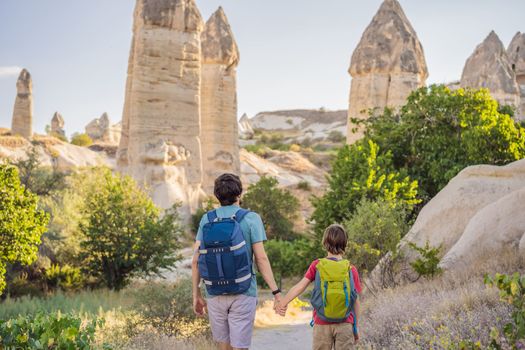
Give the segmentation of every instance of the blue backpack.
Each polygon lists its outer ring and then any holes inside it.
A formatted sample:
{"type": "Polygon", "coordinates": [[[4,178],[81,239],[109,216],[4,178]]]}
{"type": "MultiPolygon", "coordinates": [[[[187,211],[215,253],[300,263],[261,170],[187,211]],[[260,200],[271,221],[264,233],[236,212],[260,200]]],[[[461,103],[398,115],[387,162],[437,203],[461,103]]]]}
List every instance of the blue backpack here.
{"type": "Polygon", "coordinates": [[[213,210],[207,213],[208,221],[203,227],[203,236],[199,250],[198,268],[209,295],[228,295],[241,294],[248,290],[252,281],[252,260],[248,253],[245,239],[241,228],[240,223],[250,211],[243,209],[239,209],[232,217],[226,218],[219,218],[215,210],[213,210]]]}

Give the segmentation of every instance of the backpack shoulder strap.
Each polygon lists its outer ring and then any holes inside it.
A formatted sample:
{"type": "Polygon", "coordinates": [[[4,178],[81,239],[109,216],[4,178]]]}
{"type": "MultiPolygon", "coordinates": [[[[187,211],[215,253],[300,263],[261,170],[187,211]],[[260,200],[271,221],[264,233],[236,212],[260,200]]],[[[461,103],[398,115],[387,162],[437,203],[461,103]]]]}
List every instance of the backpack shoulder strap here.
{"type": "Polygon", "coordinates": [[[217,219],[217,215],[216,210],[212,210],[207,213],[207,216],[208,220],[210,223],[216,220],[214,219],[217,219]]]}
{"type": "Polygon", "coordinates": [[[239,209],[235,214],[235,220],[239,223],[241,222],[248,213],[250,213],[250,211],[245,209],[239,209]]]}

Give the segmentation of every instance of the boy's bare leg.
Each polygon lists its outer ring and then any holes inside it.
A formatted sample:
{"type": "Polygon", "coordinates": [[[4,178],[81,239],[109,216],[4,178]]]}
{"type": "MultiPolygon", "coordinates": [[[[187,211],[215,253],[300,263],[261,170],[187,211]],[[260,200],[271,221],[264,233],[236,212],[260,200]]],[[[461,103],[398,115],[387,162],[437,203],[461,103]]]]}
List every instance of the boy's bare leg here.
{"type": "Polygon", "coordinates": [[[218,345],[219,345],[218,348],[220,350],[233,350],[233,349],[229,343],[219,342],[218,345]]]}

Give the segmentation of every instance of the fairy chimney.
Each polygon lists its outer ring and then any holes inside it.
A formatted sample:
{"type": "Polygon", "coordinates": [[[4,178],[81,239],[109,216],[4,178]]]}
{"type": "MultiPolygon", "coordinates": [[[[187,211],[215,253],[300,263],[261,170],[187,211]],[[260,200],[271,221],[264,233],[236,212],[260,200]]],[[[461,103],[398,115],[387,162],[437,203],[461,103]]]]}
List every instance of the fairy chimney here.
{"type": "Polygon", "coordinates": [[[385,107],[398,107],[404,105],[407,97],[413,90],[425,85],[428,74],[427,67],[422,46],[415,31],[406,16],[397,0],[385,0],[364,32],[360,41],[352,55],[349,71],[352,78],[349,101],[347,143],[353,143],[362,137],[362,130],[350,121],[354,118],[361,119],[368,118],[370,109],[381,113],[385,107]]]}
{"type": "Polygon", "coordinates": [[[513,70],[516,76],[516,80],[518,84],[520,91],[520,106],[517,111],[516,115],[516,119],[521,120],[525,120],[525,33],[518,32],[514,37],[511,42],[507,50],[507,53],[513,70]]]}
{"type": "Polygon", "coordinates": [[[26,138],[31,138],[33,134],[32,128],[33,110],[32,81],[30,73],[25,69],[23,69],[20,74],[16,84],[17,90],[17,95],[15,101],[12,119],[11,133],[14,135],[19,135],[26,138]]]}
{"type": "Polygon", "coordinates": [[[65,137],[65,132],[64,127],[65,123],[63,118],[61,114],[57,112],[55,112],[52,118],[51,123],[51,134],[63,137],[65,137]]]}
{"type": "Polygon", "coordinates": [[[230,26],[221,6],[206,22],[205,28],[201,36],[202,58],[201,120],[201,138],[203,169],[203,189],[209,194],[213,194],[214,180],[221,174],[226,172],[240,175],[240,165],[238,135],[237,113],[236,68],[239,62],[239,51],[230,26]]]}

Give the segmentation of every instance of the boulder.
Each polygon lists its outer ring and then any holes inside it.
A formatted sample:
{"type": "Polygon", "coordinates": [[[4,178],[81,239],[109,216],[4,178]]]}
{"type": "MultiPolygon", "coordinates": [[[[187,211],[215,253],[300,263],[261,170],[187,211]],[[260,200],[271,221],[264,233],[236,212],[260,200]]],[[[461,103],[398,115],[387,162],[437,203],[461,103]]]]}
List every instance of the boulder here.
{"type": "Polygon", "coordinates": [[[230,26],[221,6],[209,19],[201,36],[202,57],[201,104],[201,136],[203,179],[202,186],[206,193],[213,195],[214,182],[217,177],[224,173],[240,174],[237,110],[236,75],[236,70],[239,60],[239,51],[230,26]]]}
{"type": "Polygon", "coordinates": [[[520,90],[520,105],[517,111],[516,115],[516,119],[521,120],[525,120],[525,33],[518,32],[513,38],[507,50],[507,52],[512,68],[515,73],[517,82],[519,86],[520,90]]]}
{"type": "MultiPolygon", "coordinates": [[[[415,89],[425,85],[428,72],[423,50],[416,33],[397,0],[385,0],[364,32],[360,41],[352,55],[349,72],[352,77],[349,102],[348,118],[368,118],[368,109],[374,109],[380,112],[386,107],[398,107],[404,105],[407,97],[415,89]]],[[[356,125],[348,121],[347,143],[352,143],[361,138],[362,133],[356,125]]]]}
{"type": "Polygon", "coordinates": [[[183,215],[188,218],[191,210],[197,207],[202,196],[202,166],[200,136],[201,42],[200,38],[203,27],[202,19],[194,0],[137,0],[134,16],[133,33],[128,69],[122,127],[122,134],[117,155],[117,161],[120,171],[131,175],[141,184],[148,188],[155,203],[163,207],[168,207],[177,202],[183,203],[183,215]]]}
{"type": "Polygon", "coordinates": [[[52,118],[51,123],[51,128],[50,130],[52,135],[56,135],[60,137],[66,137],[64,127],[65,122],[61,114],[57,112],[56,111],[52,118]]]}
{"type": "Polygon", "coordinates": [[[501,41],[495,32],[492,30],[482,43],[477,46],[473,53],[467,60],[464,67],[461,79],[461,86],[465,88],[486,88],[490,90],[492,96],[502,105],[511,105],[515,107],[519,107],[520,95],[518,85],[516,81],[516,77],[506,51],[501,41]]]}
{"type": "Polygon", "coordinates": [[[11,133],[14,135],[19,135],[26,138],[31,138],[33,135],[32,125],[33,117],[33,107],[32,84],[31,74],[24,68],[20,73],[16,86],[17,88],[17,95],[15,101],[12,119],[11,133]]]}

